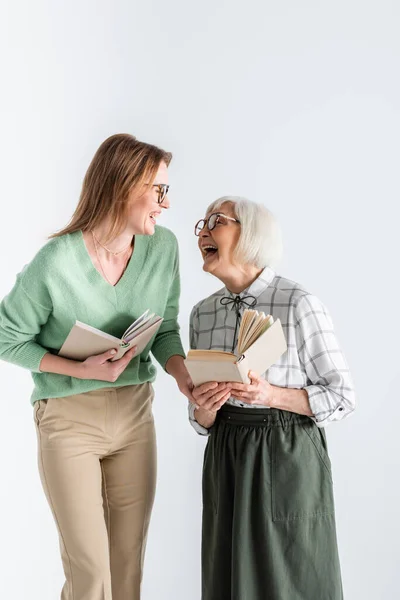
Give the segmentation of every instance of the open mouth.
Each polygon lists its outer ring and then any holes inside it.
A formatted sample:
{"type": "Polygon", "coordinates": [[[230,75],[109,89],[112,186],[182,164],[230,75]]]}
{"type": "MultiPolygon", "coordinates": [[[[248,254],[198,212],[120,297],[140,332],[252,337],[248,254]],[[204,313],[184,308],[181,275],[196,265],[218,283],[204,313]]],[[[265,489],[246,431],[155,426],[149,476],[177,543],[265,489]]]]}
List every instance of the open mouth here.
{"type": "Polygon", "coordinates": [[[156,224],[157,215],[158,217],[159,213],[157,212],[152,212],[154,213],[150,213],[150,219],[154,225],[155,224],[156,224]]]}
{"type": "Polygon", "coordinates": [[[204,260],[208,260],[211,256],[215,256],[218,252],[218,248],[214,245],[209,244],[204,246],[201,249],[204,260]]]}

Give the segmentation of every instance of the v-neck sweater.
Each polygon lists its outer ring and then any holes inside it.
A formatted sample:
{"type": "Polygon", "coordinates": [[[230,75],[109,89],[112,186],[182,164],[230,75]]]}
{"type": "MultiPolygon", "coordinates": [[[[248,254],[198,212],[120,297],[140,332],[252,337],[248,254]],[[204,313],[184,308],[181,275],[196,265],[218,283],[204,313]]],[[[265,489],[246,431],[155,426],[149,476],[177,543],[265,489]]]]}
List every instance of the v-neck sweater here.
{"type": "Polygon", "coordinates": [[[179,333],[178,316],[180,288],[178,247],[176,238],[172,232],[157,225],[153,236],[135,235],[134,250],[124,273],[116,285],[109,284],[94,266],[85,244],[82,231],[54,238],[47,242],[17,277],[15,285],[0,305],[0,359],[28,369],[32,372],[34,388],[31,398],[31,403],[41,399],[68,396],[106,387],[117,387],[155,381],[156,369],[150,357],[150,351],[163,368],[170,357],[174,355],[185,356],[179,333]],[[139,356],[133,358],[125,370],[115,382],[83,379],[40,371],[41,360],[47,352],[57,354],[76,320],[80,321],[119,338],[130,324],[148,309],[165,319],[158,332],[139,356]]]}

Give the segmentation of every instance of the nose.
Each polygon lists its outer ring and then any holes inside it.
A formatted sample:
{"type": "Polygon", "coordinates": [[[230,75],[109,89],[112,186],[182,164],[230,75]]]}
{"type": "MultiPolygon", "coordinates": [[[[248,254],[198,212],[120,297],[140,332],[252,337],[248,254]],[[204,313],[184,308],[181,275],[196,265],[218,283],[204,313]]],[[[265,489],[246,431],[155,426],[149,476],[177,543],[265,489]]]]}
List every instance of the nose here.
{"type": "Polygon", "coordinates": [[[170,207],[170,204],[168,195],[167,194],[160,205],[162,208],[167,209],[170,207]]]}
{"type": "Polygon", "coordinates": [[[199,237],[202,237],[209,236],[209,232],[208,225],[207,223],[200,232],[199,235],[199,237]]]}

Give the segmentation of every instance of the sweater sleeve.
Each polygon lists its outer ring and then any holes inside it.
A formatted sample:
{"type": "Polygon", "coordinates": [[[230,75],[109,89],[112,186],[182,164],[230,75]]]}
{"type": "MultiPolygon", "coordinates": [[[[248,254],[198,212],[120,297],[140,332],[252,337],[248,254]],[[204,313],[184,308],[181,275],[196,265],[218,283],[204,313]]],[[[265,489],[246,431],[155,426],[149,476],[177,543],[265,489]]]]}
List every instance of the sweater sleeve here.
{"type": "Polygon", "coordinates": [[[185,358],[185,353],[182,345],[179,330],[180,332],[178,321],[180,290],[180,284],[179,263],[178,250],[176,245],[176,255],[173,276],[168,295],[166,308],[163,316],[164,320],[156,336],[151,349],[153,354],[164,370],[167,362],[174,355],[179,355],[185,358]]]}
{"type": "Polygon", "coordinates": [[[0,359],[36,372],[40,372],[40,364],[43,357],[48,351],[44,347],[37,343],[36,339],[42,327],[46,322],[52,310],[50,297],[44,284],[36,279],[33,285],[26,287],[30,280],[25,281],[25,270],[17,276],[16,283],[10,292],[3,300],[0,305],[0,359]]]}

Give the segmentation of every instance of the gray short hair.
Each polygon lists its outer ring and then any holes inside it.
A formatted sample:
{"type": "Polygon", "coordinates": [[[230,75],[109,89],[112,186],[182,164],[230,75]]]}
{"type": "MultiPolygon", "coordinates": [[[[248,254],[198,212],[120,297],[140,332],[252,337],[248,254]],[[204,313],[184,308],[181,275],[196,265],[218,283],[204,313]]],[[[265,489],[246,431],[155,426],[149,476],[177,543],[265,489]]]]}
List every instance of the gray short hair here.
{"type": "Polygon", "coordinates": [[[225,196],[219,198],[210,205],[207,210],[207,214],[219,209],[224,203],[229,202],[234,205],[235,214],[241,223],[241,232],[238,244],[235,250],[235,257],[243,263],[255,265],[259,268],[272,267],[276,266],[280,259],[282,254],[282,237],[281,230],[278,223],[273,215],[265,206],[251,201],[243,197],[233,196],[225,196]]]}

